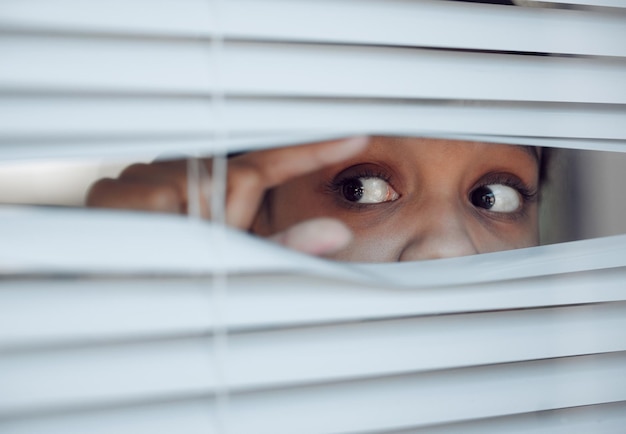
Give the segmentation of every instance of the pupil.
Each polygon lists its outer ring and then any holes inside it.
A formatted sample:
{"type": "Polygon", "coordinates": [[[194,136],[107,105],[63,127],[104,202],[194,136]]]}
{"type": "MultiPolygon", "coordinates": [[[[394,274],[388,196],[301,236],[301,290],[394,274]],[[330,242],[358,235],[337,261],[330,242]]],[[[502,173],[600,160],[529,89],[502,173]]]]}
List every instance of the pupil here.
{"type": "Polygon", "coordinates": [[[494,194],[489,188],[485,187],[480,187],[472,192],[471,197],[471,201],[474,206],[480,207],[485,209],[489,209],[493,207],[495,203],[496,199],[494,194]]]}
{"type": "Polygon", "coordinates": [[[354,202],[358,202],[362,198],[363,194],[363,186],[362,182],[358,179],[353,179],[351,180],[347,180],[343,186],[343,194],[345,198],[349,201],[354,202]]]}

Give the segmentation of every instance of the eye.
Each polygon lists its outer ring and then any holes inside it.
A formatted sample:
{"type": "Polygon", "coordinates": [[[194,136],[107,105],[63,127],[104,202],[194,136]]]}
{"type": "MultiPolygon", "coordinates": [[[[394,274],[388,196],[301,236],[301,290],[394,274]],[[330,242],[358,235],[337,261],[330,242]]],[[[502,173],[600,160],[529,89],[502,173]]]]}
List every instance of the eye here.
{"type": "Polygon", "coordinates": [[[356,177],[347,179],[342,182],[341,191],[344,198],[351,202],[366,204],[372,204],[393,201],[399,198],[399,194],[391,187],[387,181],[377,177],[356,177]]]}
{"type": "Polygon", "coordinates": [[[516,189],[502,184],[492,184],[479,187],[472,191],[470,196],[470,200],[473,205],[480,208],[486,209],[493,212],[508,213],[512,213],[518,211],[521,205],[521,199],[520,195],[516,189]]]}

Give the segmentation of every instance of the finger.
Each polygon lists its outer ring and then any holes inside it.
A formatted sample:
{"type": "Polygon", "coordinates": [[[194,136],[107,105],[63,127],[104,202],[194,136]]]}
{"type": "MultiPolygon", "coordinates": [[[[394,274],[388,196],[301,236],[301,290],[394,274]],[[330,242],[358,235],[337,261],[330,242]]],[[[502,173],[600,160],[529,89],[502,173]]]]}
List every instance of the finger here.
{"type": "Polygon", "coordinates": [[[122,171],[118,178],[121,181],[127,181],[144,183],[163,184],[168,184],[177,190],[179,195],[186,203],[187,197],[187,164],[186,160],[177,160],[175,161],[157,161],[150,164],[145,164],[141,163],[133,164],[122,171]]]}
{"type": "Polygon", "coordinates": [[[233,159],[232,163],[234,167],[238,165],[251,167],[260,173],[260,180],[266,188],[271,188],[295,177],[306,174],[345,160],[363,151],[369,142],[367,137],[361,136],[351,138],[289,147],[249,153],[233,159]]]}
{"type": "Polygon", "coordinates": [[[286,247],[300,252],[318,256],[323,256],[332,254],[337,252],[348,246],[353,237],[352,233],[346,225],[338,220],[327,218],[319,218],[310,220],[294,225],[285,231],[270,237],[270,239],[286,247]]]}
{"type": "Polygon", "coordinates": [[[177,189],[168,184],[156,185],[153,183],[148,183],[123,181],[106,178],[98,181],[92,185],[87,195],[86,201],[86,205],[90,207],[110,208],[173,213],[182,213],[181,205],[182,203],[177,189]]]}
{"type": "MultiPolygon", "coordinates": [[[[170,161],[156,161],[150,164],[134,164],[125,169],[119,176],[120,181],[128,183],[136,183],[146,185],[152,184],[157,188],[164,188],[167,186],[175,190],[180,202],[179,207],[182,213],[187,213],[189,205],[189,183],[197,180],[188,179],[188,160],[172,160],[170,161]]],[[[197,202],[201,216],[205,218],[209,218],[210,214],[208,197],[211,191],[210,178],[201,175],[199,186],[194,190],[198,193],[197,202]]],[[[197,162],[208,169],[207,165],[207,160],[201,160],[197,162]]]]}
{"type": "Polygon", "coordinates": [[[266,190],[296,177],[321,169],[326,166],[338,163],[356,155],[364,150],[368,141],[367,137],[357,137],[344,140],[332,141],[250,153],[232,159],[229,165],[226,217],[227,223],[238,228],[247,229],[251,225],[260,205],[266,190]]]}

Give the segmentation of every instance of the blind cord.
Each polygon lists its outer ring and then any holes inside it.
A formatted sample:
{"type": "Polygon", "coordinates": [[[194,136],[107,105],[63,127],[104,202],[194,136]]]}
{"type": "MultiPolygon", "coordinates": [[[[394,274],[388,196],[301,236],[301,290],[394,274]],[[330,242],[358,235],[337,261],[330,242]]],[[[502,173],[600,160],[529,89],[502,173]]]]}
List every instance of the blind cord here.
{"type": "MultiPolygon", "coordinates": [[[[227,132],[223,120],[224,92],[222,87],[221,64],[224,49],[222,25],[221,20],[223,7],[221,0],[210,0],[211,11],[215,25],[215,31],[210,42],[210,60],[214,77],[214,87],[211,93],[211,107],[215,121],[213,135],[215,153],[213,156],[209,198],[205,198],[210,206],[211,217],[214,228],[213,239],[209,240],[209,249],[215,249],[219,252],[226,251],[226,200],[228,163],[227,132]]],[[[213,419],[215,424],[215,431],[219,434],[226,434],[230,433],[229,424],[229,393],[227,369],[228,353],[228,333],[225,309],[228,285],[228,278],[227,273],[221,266],[212,276],[212,296],[213,334],[215,386],[215,414],[213,419]]]]}

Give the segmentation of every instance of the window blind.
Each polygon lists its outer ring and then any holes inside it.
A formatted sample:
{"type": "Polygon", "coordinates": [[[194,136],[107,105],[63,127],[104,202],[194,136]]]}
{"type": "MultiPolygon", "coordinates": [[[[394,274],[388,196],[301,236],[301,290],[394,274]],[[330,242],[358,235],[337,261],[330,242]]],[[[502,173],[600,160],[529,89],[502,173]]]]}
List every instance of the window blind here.
{"type": "MultiPolygon", "coordinates": [[[[372,265],[333,263],[292,253],[235,231],[194,219],[105,211],[2,206],[0,266],[0,433],[149,432],[288,433],[621,432],[626,421],[626,241],[622,236],[420,263],[372,265]]],[[[5,1],[0,7],[0,156],[5,160],[138,154],[169,152],[207,155],[365,133],[446,137],[544,146],[625,151],[626,5],[608,1],[567,9],[535,8],[453,2],[325,1],[23,1],[5,1]]]]}

